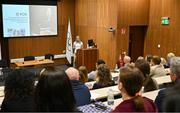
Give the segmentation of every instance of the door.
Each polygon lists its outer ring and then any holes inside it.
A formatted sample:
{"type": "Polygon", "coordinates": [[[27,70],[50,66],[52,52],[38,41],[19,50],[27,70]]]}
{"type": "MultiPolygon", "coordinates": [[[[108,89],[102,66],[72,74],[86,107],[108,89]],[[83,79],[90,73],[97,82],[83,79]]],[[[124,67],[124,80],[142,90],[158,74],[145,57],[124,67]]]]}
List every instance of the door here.
{"type": "Polygon", "coordinates": [[[147,29],[147,26],[130,26],[129,43],[129,55],[132,59],[133,62],[135,62],[139,56],[143,56],[144,48],[144,41],[147,29]]]}

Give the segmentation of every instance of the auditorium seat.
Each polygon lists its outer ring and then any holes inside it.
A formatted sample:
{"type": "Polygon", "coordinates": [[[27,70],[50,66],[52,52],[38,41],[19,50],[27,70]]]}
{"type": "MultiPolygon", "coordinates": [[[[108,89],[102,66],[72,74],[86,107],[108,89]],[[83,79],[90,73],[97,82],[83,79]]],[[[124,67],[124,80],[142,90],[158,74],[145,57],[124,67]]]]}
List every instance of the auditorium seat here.
{"type": "Polygon", "coordinates": [[[49,59],[54,60],[54,54],[45,54],[45,59],[49,59]]]}
{"type": "Polygon", "coordinates": [[[8,63],[10,62],[4,59],[3,59],[1,60],[0,61],[0,86],[3,86],[6,78],[8,76],[8,72],[9,74],[12,70],[11,67],[10,69],[8,63]]]}
{"type": "Polygon", "coordinates": [[[33,56],[25,56],[24,59],[24,61],[28,61],[35,60],[35,57],[33,56]]]}
{"type": "Polygon", "coordinates": [[[8,63],[7,60],[2,59],[1,61],[0,59],[0,67],[3,68],[7,68],[8,67],[8,63]]]}

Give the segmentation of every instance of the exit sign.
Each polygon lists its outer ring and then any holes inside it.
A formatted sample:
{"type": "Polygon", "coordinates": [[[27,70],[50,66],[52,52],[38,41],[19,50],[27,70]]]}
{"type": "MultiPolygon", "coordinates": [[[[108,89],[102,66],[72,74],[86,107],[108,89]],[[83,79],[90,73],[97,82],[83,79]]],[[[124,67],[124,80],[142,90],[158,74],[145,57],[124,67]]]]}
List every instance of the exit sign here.
{"type": "Polygon", "coordinates": [[[169,17],[161,17],[161,24],[164,25],[169,25],[170,22],[169,17]]]}

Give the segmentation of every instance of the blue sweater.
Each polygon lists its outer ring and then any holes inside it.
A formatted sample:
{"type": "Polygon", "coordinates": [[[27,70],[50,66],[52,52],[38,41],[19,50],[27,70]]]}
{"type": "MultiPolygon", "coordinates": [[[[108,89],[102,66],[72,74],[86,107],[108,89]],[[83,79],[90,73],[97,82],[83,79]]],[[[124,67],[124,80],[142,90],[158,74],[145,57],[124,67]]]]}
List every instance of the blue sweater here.
{"type": "Polygon", "coordinates": [[[76,106],[79,107],[77,106],[82,106],[88,104],[90,104],[91,98],[90,92],[87,86],[86,86],[81,82],[77,80],[71,80],[71,84],[72,84],[73,91],[76,101],[76,106]]]}

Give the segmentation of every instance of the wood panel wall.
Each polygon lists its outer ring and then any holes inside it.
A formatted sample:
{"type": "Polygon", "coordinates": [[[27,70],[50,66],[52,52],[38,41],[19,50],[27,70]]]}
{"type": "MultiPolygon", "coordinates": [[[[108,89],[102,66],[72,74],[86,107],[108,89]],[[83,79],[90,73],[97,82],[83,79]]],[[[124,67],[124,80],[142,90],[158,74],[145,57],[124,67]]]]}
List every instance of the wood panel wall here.
{"type": "Polygon", "coordinates": [[[54,37],[43,37],[25,38],[14,38],[9,39],[9,55],[10,59],[17,58],[19,58],[30,55],[38,56],[42,56],[48,53],[57,54],[62,54],[66,47],[66,37],[68,22],[69,18],[71,20],[71,24],[72,34],[74,38],[74,35],[74,15],[75,11],[74,13],[75,6],[74,8],[74,0],[60,0],[62,1],[58,1],[58,31],[59,35],[54,37]]]}
{"type": "Polygon", "coordinates": [[[126,52],[128,55],[129,39],[129,30],[130,26],[148,26],[149,20],[149,6],[150,0],[118,0],[118,24],[117,47],[117,53],[116,57],[118,60],[118,55],[123,52],[126,52]],[[121,29],[125,30],[125,34],[122,33],[121,29]]]}
{"type": "Polygon", "coordinates": [[[100,51],[100,58],[104,59],[111,68],[114,68],[114,66],[119,54],[124,51],[128,52],[129,36],[129,26],[148,26],[148,30],[146,35],[145,42],[144,55],[149,54],[154,54],[164,56],[170,51],[180,55],[180,47],[178,43],[180,40],[180,31],[179,33],[180,25],[180,0],[61,0],[61,2],[58,2],[58,9],[59,15],[58,19],[59,35],[56,37],[45,37],[27,38],[9,39],[9,54],[10,58],[17,58],[26,56],[31,55],[40,56],[46,53],[61,54],[63,50],[65,50],[66,33],[67,31],[68,18],[71,18],[72,32],[74,38],[76,34],[79,35],[84,43],[85,47],[88,39],[94,39],[100,51]],[[166,16],[170,17],[170,25],[166,26],[161,26],[160,19],[162,16],[166,16]],[[108,32],[108,28],[112,26],[112,27],[116,28],[116,32],[112,33],[108,32]],[[125,30],[125,34],[121,33],[121,29],[125,30]],[[157,44],[161,44],[161,48],[157,48],[157,44]]]}
{"type": "Polygon", "coordinates": [[[85,47],[86,47],[88,39],[93,39],[97,44],[99,51],[100,58],[105,60],[110,67],[114,67],[115,62],[116,50],[116,32],[115,34],[108,32],[108,28],[112,26],[112,27],[117,28],[117,11],[118,7],[117,0],[76,0],[75,5],[75,27],[76,35],[79,35],[82,40],[84,43],[85,47]]]}
{"type": "Polygon", "coordinates": [[[180,55],[180,48],[179,44],[180,40],[180,31],[179,33],[180,27],[180,0],[150,0],[150,15],[148,32],[145,43],[145,47],[144,50],[145,54],[154,54],[166,57],[167,53],[169,52],[173,52],[178,55],[180,55]],[[161,26],[160,18],[164,16],[170,17],[170,24],[166,26],[162,25],[161,26]],[[158,44],[162,45],[160,46],[162,47],[158,48],[158,44]]]}

